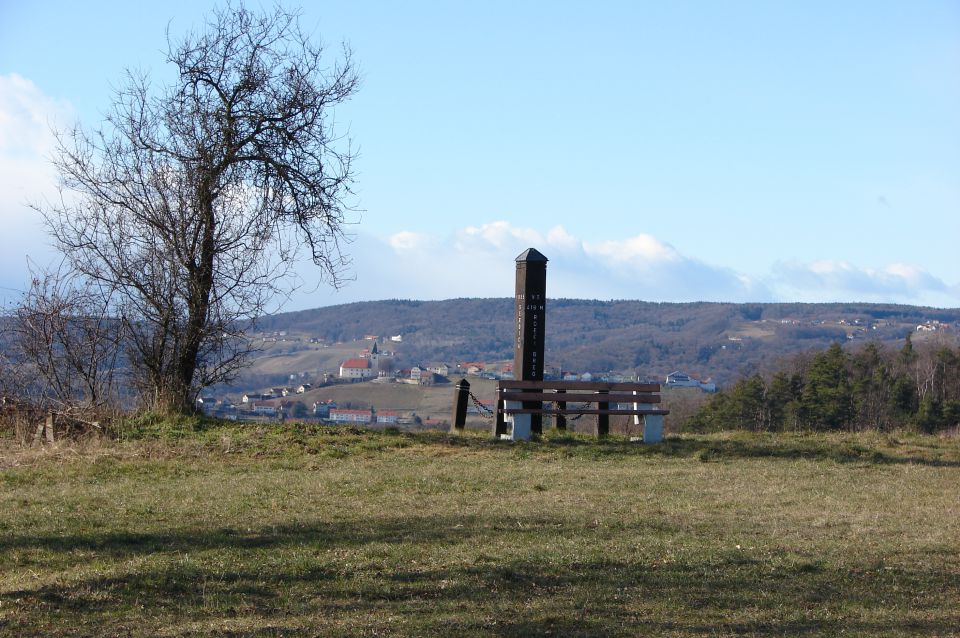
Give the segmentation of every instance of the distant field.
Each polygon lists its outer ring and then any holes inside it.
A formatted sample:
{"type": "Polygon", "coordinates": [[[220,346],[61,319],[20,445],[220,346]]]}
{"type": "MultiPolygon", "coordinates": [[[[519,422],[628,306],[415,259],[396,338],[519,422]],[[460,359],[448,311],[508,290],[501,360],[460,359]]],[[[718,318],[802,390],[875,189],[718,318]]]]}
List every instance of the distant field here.
{"type": "MultiPolygon", "coordinates": [[[[432,418],[450,421],[454,395],[454,382],[447,383],[430,386],[421,386],[397,383],[376,383],[368,382],[336,385],[318,388],[296,397],[309,405],[318,400],[335,400],[339,406],[349,405],[361,408],[373,407],[380,410],[407,410],[414,411],[423,418],[432,418]]],[[[493,402],[495,395],[496,381],[471,377],[469,381],[471,385],[471,390],[480,400],[493,402]]],[[[470,418],[471,424],[481,425],[481,419],[470,418]]]]}
{"type": "Polygon", "coordinates": [[[517,636],[957,636],[960,630],[960,440],[902,435],[790,436],[725,435],[672,437],[658,446],[639,446],[615,437],[603,443],[577,436],[550,436],[538,443],[494,443],[482,435],[408,434],[327,428],[219,425],[186,425],[157,437],[24,450],[0,438],[0,636],[298,636],[302,635],[517,636]]]}
{"type": "Polygon", "coordinates": [[[775,336],[776,332],[774,328],[765,325],[758,322],[745,323],[736,330],[731,331],[730,336],[744,338],[767,338],[775,336]]]}
{"type": "Polygon", "coordinates": [[[372,346],[372,341],[363,340],[327,346],[309,343],[307,334],[292,334],[288,336],[300,341],[254,342],[260,350],[247,370],[246,374],[298,374],[302,372],[309,372],[314,375],[322,373],[338,373],[340,363],[346,359],[359,357],[362,350],[372,346]]]}

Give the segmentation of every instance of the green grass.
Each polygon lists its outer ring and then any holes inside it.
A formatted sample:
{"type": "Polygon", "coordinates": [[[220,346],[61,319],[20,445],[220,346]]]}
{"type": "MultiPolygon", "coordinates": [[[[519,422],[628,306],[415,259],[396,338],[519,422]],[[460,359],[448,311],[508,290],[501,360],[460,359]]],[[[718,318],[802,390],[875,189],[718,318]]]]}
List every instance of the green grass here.
{"type": "Polygon", "coordinates": [[[960,612],[960,440],[907,435],[769,436],[738,434],[675,437],[658,446],[641,446],[616,439],[600,442],[573,435],[548,437],[540,443],[493,443],[483,435],[408,434],[331,428],[232,426],[190,420],[167,430],[149,419],[128,430],[125,442],[91,442],[55,448],[23,449],[3,440],[0,448],[0,635],[33,636],[555,635],[560,636],[657,635],[675,636],[958,635],[960,612]]]}

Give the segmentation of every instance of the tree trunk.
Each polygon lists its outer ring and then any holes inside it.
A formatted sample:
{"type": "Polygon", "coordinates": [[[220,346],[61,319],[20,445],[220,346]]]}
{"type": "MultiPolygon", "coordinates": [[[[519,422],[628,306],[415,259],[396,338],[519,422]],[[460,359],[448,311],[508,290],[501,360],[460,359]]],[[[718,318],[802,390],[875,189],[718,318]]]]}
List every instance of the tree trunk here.
{"type": "Polygon", "coordinates": [[[198,197],[202,214],[201,243],[197,262],[188,265],[190,293],[187,318],[183,339],[184,343],[170,381],[172,385],[165,410],[169,412],[188,413],[194,412],[195,375],[199,362],[200,350],[204,340],[210,306],[210,297],[213,285],[215,254],[215,219],[213,209],[213,197],[210,180],[206,179],[199,188],[198,197]]]}

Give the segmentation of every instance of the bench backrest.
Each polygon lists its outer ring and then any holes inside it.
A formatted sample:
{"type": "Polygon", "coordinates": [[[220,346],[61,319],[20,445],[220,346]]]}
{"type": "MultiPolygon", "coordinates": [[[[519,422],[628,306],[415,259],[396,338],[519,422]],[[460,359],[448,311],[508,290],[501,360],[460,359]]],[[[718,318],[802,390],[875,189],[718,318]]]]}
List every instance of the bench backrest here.
{"type": "Polygon", "coordinates": [[[519,381],[505,380],[498,383],[497,393],[498,403],[506,401],[549,402],[571,402],[604,404],[621,403],[655,404],[660,402],[660,384],[655,383],[552,381],[519,381]]]}

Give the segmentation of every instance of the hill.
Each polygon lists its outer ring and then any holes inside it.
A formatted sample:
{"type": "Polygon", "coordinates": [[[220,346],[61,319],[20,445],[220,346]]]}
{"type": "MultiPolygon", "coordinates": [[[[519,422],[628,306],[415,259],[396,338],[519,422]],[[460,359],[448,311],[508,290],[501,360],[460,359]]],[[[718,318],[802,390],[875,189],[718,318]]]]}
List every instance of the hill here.
{"type": "MultiPolygon", "coordinates": [[[[826,348],[833,342],[854,344],[875,341],[898,349],[909,332],[917,343],[927,340],[957,341],[960,309],[940,309],[900,305],[848,303],[805,304],[668,303],[555,299],[547,302],[545,363],[556,371],[616,372],[658,378],[678,369],[729,384],[745,373],[770,369],[785,355],[826,348]]],[[[367,346],[361,340],[367,336],[402,336],[402,342],[388,344],[396,353],[395,364],[401,368],[438,362],[504,361],[513,359],[513,299],[507,298],[430,301],[390,300],[349,304],[274,315],[260,319],[261,338],[284,333],[283,341],[271,342],[247,374],[248,381],[280,382],[287,373],[335,371],[340,361],[367,346]]]]}

